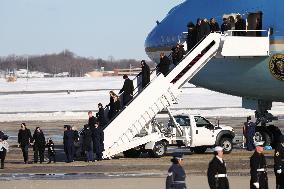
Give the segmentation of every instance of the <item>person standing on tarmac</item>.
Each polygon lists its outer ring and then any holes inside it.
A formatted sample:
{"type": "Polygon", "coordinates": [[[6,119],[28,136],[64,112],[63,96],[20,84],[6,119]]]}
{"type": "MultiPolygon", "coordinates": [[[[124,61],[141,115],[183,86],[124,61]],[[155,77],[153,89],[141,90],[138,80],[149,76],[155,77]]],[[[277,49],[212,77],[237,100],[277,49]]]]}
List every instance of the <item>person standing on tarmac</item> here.
{"type": "Polygon", "coordinates": [[[129,79],[128,75],[124,74],[126,75],[123,75],[123,79],[125,80],[122,88],[119,93],[119,94],[123,93],[123,106],[125,106],[132,100],[133,96],[134,87],[133,85],[133,81],[129,79]]]}
{"type": "Polygon", "coordinates": [[[92,136],[94,147],[94,152],[96,155],[95,159],[98,161],[101,161],[102,159],[103,153],[102,153],[104,150],[104,137],[103,128],[99,126],[99,122],[96,122],[94,126],[94,127],[93,131],[92,136]]]}
{"type": "Polygon", "coordinates": [[[161,73],[165,76],[168,74],[169,70],[170,63],[170,59],[162,52],[160,55],[160,62],[157,66],[157,71],[161,73]]]}
{"type": "Polygon", "coordinates": [[[44,162],[44,158],[45,144],[45,138],[44,134],[40,128],[41,127],[36,127],[36,128],[33,135],[33,142],[34,158],[34,163],[36,163],[38,162],[38,158],[39,156],[40,163],[44,162]]]}
{"type": "Polygon", "coordinates": [[[141,70],[142,80],[142,89],[143,89],[147,86],[150,81],[150,69],[148,65],[147,65],[145,60],[142,60],[141,63],[142,72],[141,70]]]}
{"type": "Polygon", "coordinates": [[[245,122],[245,131],[244,131],[246,139],[246,147],[248,151],[252,151],[254,148],[254,141],[253,136],[254,138],[256,125],[251,119],[251,116],[250,116],[248,117],[247,118],[247,122],[245,122]]]}
{"type": "Polygon", "coordinates": [[[182,154],[174,154],[172,159],[171,160],[172,164],[168,171],[168,175],[166,179],[166,189],[186,189],[186,181],[185,183],[186,176],[185,171],[182,166],[183,162],[182,154]]]}
{"type": "Polygon", "coordinates": [[[7,137],[9,136],[5,135],[4,134],[1,130],[0,132],[0,156],[1,164],[0,169],[4,169],[4,163],[6,156],[6,154],[9,150],[9,145],[7,141],[5,141],[9,138],[7,137]]]}
{"type": "Polygon", "coordinates": [[[70,163],[73,162],[74,154],[74,140],[75,142],[74,136],[74,132],[72,130],[70,125],[65,125],[64,128],[65,128],[63,140],[65,154],[66,156],[66,163],[70,163]]]}
{"type": "Polygon", "coordinates": [[[26,128],[26,124],[24,123],[22,123],[21,126],[21,128],[18,133],[18,139],[19,147],[21,148],[23,155],[25,165],[26,164],[28,163],[28,149],[30,144],[32,140],[32,136],[30,130],[26,128]]]}
{"type": "Polygon", "coordinates": [[[215,156],[214,157],[209,164],[208,170],[207,173],[208,181],[210,188],[211,189],[229,189],[229,182],[227,178],[226,164],[224,160],[223,159],[223,148],[219,146],[217,146],[214,148],[214,152],[215,156]]]}
{"type": "Polygon", "coordinates": [[[255,142],[255,151],[253,155],[251,156],[250,161],[250,172],[251,176],[250,185],[250,189],[268,189],[268,179],[266,169],[267,168],[266,161],[264,154],[262,153],[263,151],[263,146],[264,142],[255,142]]]}
{"type": "Polygon", "coordinates": [[[284,189],[284,135],[281,135],[279,141],[280,141],[276,148],[275,147],[274,162],[274,167],[276,178],[276,188],[279,189],[284,189]]]}
{"type": "Polygon", "coordinates": [[[83,126],[85,127],[84,128],[82,133],[81,134],[83,138],[83,143],[82,148],[83,146],[83,151],[84,151],[86,155],[86,160],[84,161],[89,162],[94,160],[93,155],[93,149],[92,132],[90,128],[89,128],[87,124],[83,126]]]}

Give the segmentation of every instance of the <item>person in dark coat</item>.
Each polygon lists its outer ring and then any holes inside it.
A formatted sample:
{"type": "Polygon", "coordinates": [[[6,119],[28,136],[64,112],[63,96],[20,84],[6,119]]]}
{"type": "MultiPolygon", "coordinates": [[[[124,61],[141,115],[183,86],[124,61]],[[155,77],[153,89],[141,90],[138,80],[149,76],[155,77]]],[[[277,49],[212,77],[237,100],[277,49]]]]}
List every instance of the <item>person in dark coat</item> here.
{"type": "Polygon", "coordinates": [[[38,158],[39,156],[40,163],[44,162],[44,158],[45,144],[45,138],[44,134],[40,128],[41,127],[36,127],[36,128],[33,135],[33,142],[34,158],[34,163],[36,163],[38,162],[38,158]]]}
{"type": "Polygon", "coordinates": [[[113,117],[114,117],[118,114],[121,109],[121,103],[118,96],[117,95],[113,97],[114,101],[113,110],[113,117]]]}
{"type": "Polygon", "coordinates": [[[110,101],[108,105],[105,106],[108,108],[109,108],[108,114],[108,118],[110,121],[113,117],[114,111],[114,96],[118,96],[112,91],[109,92],[110,97],[110,101]]]}
{"type": "Polygon", "coordinates": [[[276,178],[276,188],[279,189],[284,189],[284,137],[282,134],[279,139],[279,141],[280,141],[275,149],[274,158],[274,167],[276,178]]]}
{"type": "MultiPolygon", "coordinates": [[[[242,16],[238,14],[236,17],[237,20],[235,24],[235,30],[246,30],[246,21],[241,17],[242,16]]],[[[234,34],[236,36],[245,36],[246,34],[246,32],[244,31],[235,31],[234,34]]]]}
{"type": "Polygon", "coordinates": [[[197,43],[197,35],[195,25],[191,22],[190,21],[187,25],[188,30],[187,39],[187,51],[190,51],[197,43]]]}
{"type": "Polygon", "coordinates": [[[6,141],[8,138],[7,134],[6,136],[1,130],[0,133],[0,156],[1,164],[0,169],[4,169],[5,160],[7,151],[9,150],[9,145],[7,141],[6,141]]]}
{"type": "Polygon", "coordinates": [[[168,171],[168,175],[166,179],[166,189],[186,189],[186,175],[184,170],[182,166],[183,162],[182,154],[174,154],[173,158],[171,160],[172,164],[168,171]]]}
{"type": "Polygon", "coordinates": [[[103,128],[99,126],[99,122],[95,123],[93,131],[92,136],[94,147],[94,153],[96,154],[96,158],[94,158],[98,161],[102,160],[103,153],[104,149],[104,133],[102,129],[103,128]]]}
{"type": "Polygon", "coordinates": [[[245,124],[245,131],[246,143],[246,147],[248,151],[252,151],[254,148],[254,141],[253,136],[254,138],[256,125],[255,123],[251,121],[251,117],[250,116],[247,118],[247,122],[245,124]]]}
{"type": "Polygon", "coordinates": [[[219,146],[216,146],[214,150],[214,154],[215,154],[214,158],[210,161],[207,173],[208,181],[210,189],[229,189],[229,183],[227,177],[226,164],[224,160],[223,159],[223,148],[219,146]]]}
{"type": "Polygon", "coordinates": [[[201,22],[200,29],[200,40],[210,34],[210,26],[207,19],[203,19],[201,22]]]}
{"type": "Polygon", "coordinates": [[[196,24],[195,28],[196,30],[196,36],[197,36],[196,40],[197,44],[202,38],[201,31],[201,25],[202,19],[200,18],[198,18],[196,24]]]}
{"type": "Polygon", "coordinates": [[[88,125],[90,128],[93,127],[94,123],[97,121],[95,117],[93,115],[92,111],[89,111],[88,114],[89,120],[88,121],[88,125]]]}
{"type": "Polygon", "coordinates": [[[186,53],[184,49],[184,46],[181,44],[177,44],[177,64],[179,64],[182,60],[184,56],[186,53]]]}
{"type": "Polygon", "coordinates": [[[55,164],[56,162],[56,157],[55,146],[53,141],[50,137],[47,142],[46,146],[48,150],[48,156],[49,160],[48,164],[52,162],[52,160],[55,164]]]}
{"type": "Polygon", "coordinates": [[[221,32],[224,33],[226,31],[231,30],[231,24],[230,26],[229,22],[227,18],[223,18],[223,22],[221,26],[221,32]]]}
{"type": "Polygon", "coordinates": [[[134,86],[133,85],[133,81],[129,79],[127,75],[123,75],[123,77],[124,81],[125,79],[124,84],[122,88],[119,93],[119,94],[123,93],[123,106],[125,106],[129,103],[127,102],[130,102],[133,97],[134,86]]]}
{"type": "Polygon", "coordinates": [[[74,150],[74,140],[75,142],[74,136],[74,132],[72,130],[70,125],[65,125],[64,128],[65,128],[63,140],[65,154],[66,156],[66,163],[68,163],[73,162],[74,150]]]}
{"type": "Polygon", "coordinates": [[[82,133],[83,141],[83,150],[86,154],[86,162],[92,161],[94,160],[93,155],[93,148],[92,133],[91,129],[87,126],[89,125],[84,125],[84,129],[82,133]]]}
{"type": "Polygon", "coordinates": [[[145,88],[148,84],[150,81],[150,69],[148,65],[147,65],[145,60],[142,60],[141,63],[142,72],[141,70],[142,80],[142,88],[145,88]]]}
{"type": "Polygon", "coordinates": [[[170,63],[170,59],[166,56],[164,55],[166,54],[162,53],[160,55],[160,62],[157,66],[157,71],[161,73],[165,76],[168,74],[169,70],[170,63]]]}
{"type": "Polygon", "coordinates": [[[25,165],[26,164],[28,163],[28,149],[30,144],[32,140],[32,136],[30,130],[26,128],[26,124],[24,123],[22,123],[21,126],[21,128],[18,133],[18,139],[19,147],[21,148],[23,155],[25,165]]]}
{"type": "Polygon", "coordinates": [[[268,189],[268,179],[266,170],[267,166],[265,157],[263,153],[263,143],[265,142],[256,142],[255,145],[256,146],[254,154],[251,156],[250,161],[250,172],[251,176],[250,183],[250,189],[268,189]]]}
{"type": "Polygon", "coordinates": [[[98,123],[99,122],[100,122],[100,126],[102,126],[102,127],[106,125],[105,112],[102,104],[100,103],[99,102],[98,107],[99,110],[96,115],[98,123]]]}
{"type": "Polygon", "coordinates": [[[172,50],[171,54],[172,58],[172,61],[174,65],[177,65],[178,63],[178,50],[177,46],[173,46],[171,50],[172,50]]]}
{"type": "Polygon", "coordinates": [[[216,22],[215,18],[211,18],[209,22],[210,28],[210,32],[215,32],[220,31],[220,28],[218,22],[216,22]]]}

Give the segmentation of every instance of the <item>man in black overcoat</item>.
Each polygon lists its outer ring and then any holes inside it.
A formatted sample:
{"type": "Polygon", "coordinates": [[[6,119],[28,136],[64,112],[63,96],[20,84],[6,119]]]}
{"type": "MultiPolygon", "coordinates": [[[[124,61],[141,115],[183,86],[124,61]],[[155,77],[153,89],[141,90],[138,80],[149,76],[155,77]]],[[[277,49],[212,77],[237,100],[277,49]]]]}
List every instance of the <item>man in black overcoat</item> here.
{"type": "Polygon", "coordinates": [[[133,97],[134,86],[133,85],[133,81],[128,78],[128,75],[123,75],[123,77],[124,81],[125,79],[124,84],[122,88],[119,93],[121,93],[119,94],[123,93],[123,105],[125,106],[133,97]]]}
{"type": "Polygon", "coordinates": [[[102,159],[104,148],[104,135],[103,128],[99,126],[99,122],[98,122],[96,123],[95,123],[92,135],[92,137],[94,145],[94,152],[96,155],[96,160],[101,161],[99,160],[103,160],[102,159]]]}
{"type": "Polygon", "coordinates": [[[268,189],[268,179],[266,170],[267,166],[265,157],[263,153],[263,143],[265,142],[255,142],[255,151],[253,155],[251,156],[250,161],[250,172],[251,176],[250,185],[250,189],[268,189]]]}
{"type": "Polygon", "coordinates": [[[164,55],[166,54],[162,53],[160,55],[160,62],[157,66],[157,70],[165,76],[168,74],[169,70],[170,63],[170,59],[166,56],[164,55]]]}
{"type": "Polygon", "coordinates": [[[214,157],[209,164],[208,170],[207,173],[208,181],[210,188],[211,189],[229,189],[229,183],[227,177],[226,164],[224,160],[223,159],[223,148],[219,146],[217,146],[216,148],[215,146],[214,152],[215,156],[214,157]]]}
{"type": "Polygon", "coordinates": [[[24,123],[21,124],[21,129],[19,130],[18,137],[18,142],[23,154],[25,164],[29,163],[28,162],[28,150],[29,146],[32,141],[32,137],[31,132],[30,130],[26,128],[26,124],[24,123]]]}
{"type": "Polygon", "coordinates": [[[70,125],[65,125],[64,128],[65,128],[63,140],[65,154],[66,156],[66,162],[68,163],[73,162],[74,152],[74,140],[75,142],[74,132],[72,130],[70,125]]]}
{"type": "Polygon", "coordinates": [[[141,63],[142,72],[141,70],[142,78],[142,88],[145,88],[150,81],[150,69],[148,65],[147,65],[145,60],[142,60],[141,63]]]}

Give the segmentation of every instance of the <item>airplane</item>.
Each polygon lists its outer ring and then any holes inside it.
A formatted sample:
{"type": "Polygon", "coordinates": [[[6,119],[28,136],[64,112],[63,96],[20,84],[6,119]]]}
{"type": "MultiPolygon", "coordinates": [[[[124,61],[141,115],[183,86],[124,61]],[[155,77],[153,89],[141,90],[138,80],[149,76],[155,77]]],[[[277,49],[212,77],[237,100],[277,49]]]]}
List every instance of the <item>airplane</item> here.
{"type": "MultiPolygon", "coordinates": [[[[153,29],[148,35],[145,41],[145,50],[150,59],[159,64],[159,56],[162,51],[170,55],[172,47],[182,40],[184,41],[183,32],[187,32],[187,25],[191,20],[194,24],[198,18],[215,18],[220,26],[224,17],[240,15],[246,20],[247,30],[255,33],[256,21],[260,23],[262,36],[266,36],[268,40],[266,47],[268,51],[266,56],[251,56],[236,52],[232,53],[220,53],[208,62],[190,81],[192,84],[215,91],[231,95],[242,97],[242,107],[249,109],[256,110],[256,117],[261,119],[264,118],[266,123],[272,116],[268,116],[268,112],[272,107],[272,102],[284,102],[284,27],[283,23],[284,17],[282,8],[284,4],[284,0],[276,0],[272,1],[266,0],[237,0],[233,1],[223,0],[185,0],[184,2],[171,9],[162,21],[156,21],[157,25],[153,29]]],[[[238,44],[240,47],[246,49],[246,45],[250,45],[255,49],[262,48],[256,45],[253,47],[254,44],[238,44]]],[[[231,46],[232,50],[235,47],[231,46]]]]}

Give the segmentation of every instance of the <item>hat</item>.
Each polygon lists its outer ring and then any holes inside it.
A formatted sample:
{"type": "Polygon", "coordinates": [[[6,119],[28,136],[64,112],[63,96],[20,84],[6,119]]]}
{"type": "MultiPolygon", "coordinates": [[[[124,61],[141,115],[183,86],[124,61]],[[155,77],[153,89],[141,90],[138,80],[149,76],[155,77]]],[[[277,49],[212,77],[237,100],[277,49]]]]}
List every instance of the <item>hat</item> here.
{"type": "Polygon", "coordinates": [[[222,151],[223,151],[223,148],[220,146],[216,146],[214,149],[215,152],[222,151]]]}
{"type": "Polygon", "coordinates": [[[173,156],[174,159],[178,159],[179,160],[183,159],[183,154],[181,153],[174,153],[173,156]]]}
{"type": "Polygon", "coordinates": [[[281,135],[279,138],[280,143],[281,142],[284,142],[284,135],[281,135]]]}
{"type": "Polygon", "coordinates": [[[141,63],[146,63],[146,61],[145,60],[141,60],[141,63]]]}
{"type": "Polygon", "coordinates": [[[258,141],[260,142],[255,142],[254,145],[257,146],[263,146],[264,142],[262,141],[258,141]]]}

